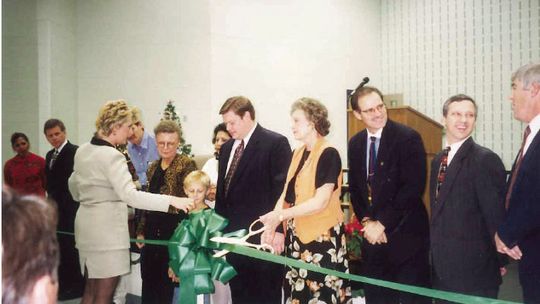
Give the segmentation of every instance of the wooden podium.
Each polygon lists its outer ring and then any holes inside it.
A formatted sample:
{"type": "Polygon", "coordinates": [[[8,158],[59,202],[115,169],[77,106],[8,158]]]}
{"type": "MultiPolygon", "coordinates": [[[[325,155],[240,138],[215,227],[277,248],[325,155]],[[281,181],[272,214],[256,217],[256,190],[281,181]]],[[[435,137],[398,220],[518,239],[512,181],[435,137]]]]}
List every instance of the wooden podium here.
{"type": "MultiPolygon", "coordinates": [[[[442,148],[442,138],[443,126],[425,115],[408,106],[399,106],[401,107],[389,108],[387,109],[389,119],[406,125],[416,130],[421,135],[427,155],[426,189],[423,196],[423,200],[427,210],[430,214],[429,193],[429,174],[431,166],[431,162],[434,157],[442,148]]],[[[357,133],[366,128],[363,122],[355,118],[350,107],[347,111],[347,132],[348,140],[357,133]]]]}

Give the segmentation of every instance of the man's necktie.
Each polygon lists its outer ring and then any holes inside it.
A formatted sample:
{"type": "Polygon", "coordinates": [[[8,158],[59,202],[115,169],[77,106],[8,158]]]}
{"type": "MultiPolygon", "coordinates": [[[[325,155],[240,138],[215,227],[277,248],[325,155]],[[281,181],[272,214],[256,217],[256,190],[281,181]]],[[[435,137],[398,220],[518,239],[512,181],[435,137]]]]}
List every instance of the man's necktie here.
{"type": "Polygon", "coordinates": [[[367,179],[368,197],[368,201],[369,205],[372,205],[373,197],[372,187],[371,186],[374,178],[376,163],[376,157],[377,159],[376,150],[376,137],[374,136],[370,136],[369,158],[368,161],[368,175],[367,179]]]}
{"type": "Polygon", "coordinates": [[[225,189],[225,196],[227,196],[231,179],[235,172],[239,162],[244,150],[244,142],[243,139],[236,149],[234,154],[233,159],[230,165],[230,167],[226,175],[225,180],[225,185],[224,183],[225,189]]]}
{"type": "Polygon", "coordinates": [[[368,165],[368,184],[371,185],[373,180],[375,171],[376,163],[376,157],[377,159],[376,152],[376,137],[374,136],[370,136],[369,160],[368,165]]]}
{"type": "Polygon", "coordinates": [[[56,148],[51,158],[49,165],[49,169],[53,169],[52,168],[57,158],[59,153],[57,149],[56,148]]]}
{"type": "Polygon", "coordinates": [[[523,141],[521,147],[519,151],[518,157],[515,164],[512,174],[509,187],[508,187],[505,200],[505,208],[508,209],[513,188],[514,184],[520,168],[523,157],[523,152],[526,141],[531,131],[529,126],[528,125],[524,132],[523,141]]]}
{"type": "Polygon", "coordinates": [[[448,156],[450,149],[450,145],[443,150],[443,151],[437,179],[436,198],[438,197],[441,186],[443,182],[444,182],[448,164],[448,156]]]}

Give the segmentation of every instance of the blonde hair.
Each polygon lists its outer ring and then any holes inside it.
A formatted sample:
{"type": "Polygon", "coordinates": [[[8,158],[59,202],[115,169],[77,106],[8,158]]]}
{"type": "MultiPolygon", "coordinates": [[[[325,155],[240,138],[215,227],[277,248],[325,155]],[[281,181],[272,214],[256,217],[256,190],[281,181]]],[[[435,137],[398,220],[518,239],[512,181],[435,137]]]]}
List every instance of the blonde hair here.
{"type": "Polygon", "coordinates": [[[114,100],[110,101],[107,101],[100,109],[95,123],[97,132],[105,136],[109,136],[112,132],[114,127],[122,124],[132,118],[132,112],[130,108],[124,100],[114,100]]]}
{"type": "Polygon", "coordinates": [[[204,172],[200,170],[196,170],[189,173],[184,179],[183,184],[186,189],[191,185],[197,183],[202,184],[206,189],[210,188],[211,180],[210,182],[210,177],[204,172]]]}
{"type": "Polygon", "coordinates": [[[141,123],[142,121],[142,114],[140,109],[136,106],[132,106],[131,108],[132,116],[132,123],[134,124],[141,123]]]}

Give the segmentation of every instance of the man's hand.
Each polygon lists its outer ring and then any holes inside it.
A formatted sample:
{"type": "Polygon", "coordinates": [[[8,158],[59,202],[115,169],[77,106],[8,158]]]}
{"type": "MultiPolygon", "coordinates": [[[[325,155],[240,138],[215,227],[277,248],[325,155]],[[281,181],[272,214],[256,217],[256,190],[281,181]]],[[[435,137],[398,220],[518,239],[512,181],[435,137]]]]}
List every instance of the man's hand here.
{"type": "Polygon", "coordinates": [[[387,243],[387,239],[385,233],[384,234],[385,227],[378,221],[371,220],[366,222],[365,221],[364,229],[363,227],[364,236],[368,241],[371,244],[378,244],[387,243]]]}
{"type": "Polygon", "coordinates": [[[496,233],[494,238],[496,246],[498,252],[505,254],[516,260],[520,260],[522,256],[522,253],[520,249],[517,245],[512,248],[508,248],[499,237],[497,233],[496,233]]]}
{"type": "MultiPolygon", "coordinates": [[[[136,242],[136,246],[140,249],[146,245],[143,243],[136,242]]],[[[137,235],[136,239],[137,238],[139,240],[143,240],[145,239],[143,235],[137,235]]]]}

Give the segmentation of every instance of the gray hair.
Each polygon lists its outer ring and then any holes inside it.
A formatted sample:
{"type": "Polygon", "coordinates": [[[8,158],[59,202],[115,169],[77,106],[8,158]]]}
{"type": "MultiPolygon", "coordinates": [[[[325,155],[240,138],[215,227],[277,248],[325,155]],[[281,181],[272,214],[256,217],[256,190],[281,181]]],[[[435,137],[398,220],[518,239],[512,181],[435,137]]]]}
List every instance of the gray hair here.
{"type": "Polygon", "coordinates": [[[513,83],[516,80],[521,81],[524,89],[528,88],[529,84],[536,83],[540,84],[540,63],[530,63],[522,66],[512,74],[512,78],[511,79],[513,83]]]}

